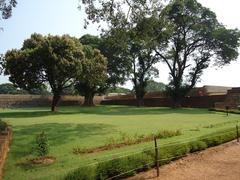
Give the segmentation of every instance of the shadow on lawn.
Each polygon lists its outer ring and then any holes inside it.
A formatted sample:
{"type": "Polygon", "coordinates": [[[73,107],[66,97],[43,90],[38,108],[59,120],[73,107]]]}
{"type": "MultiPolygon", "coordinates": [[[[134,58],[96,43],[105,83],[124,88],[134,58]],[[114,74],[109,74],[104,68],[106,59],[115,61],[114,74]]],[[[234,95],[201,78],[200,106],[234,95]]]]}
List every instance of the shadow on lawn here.
{"type": "Polygon", "coordinates": [[[14,132],[14,136],[13,141],[14,141],[11,148],[12,150],[11,154],[14,156],[21,157],[28,156],[28,155],[33,153],[33,148],[35,144],[35,140],[36,134],[43,132],[41,131],[45,131],[47,135],[49,140],[50,148],[55,146],[63,145],[67,143],[72,141],[72,140],[84,138],[96,135],[105,135],[114,130],[114,126],[103,124],[99,124],[95,123],[89,124],[85,123],[85,124],[70,124],[65,123],[61,124],[57,123],[47,123],[43,124],[38,124],[26,126],[19,126],[15,127],[14,132]]]}
{"type": "Polygon", "coordinates": [[[0,118],[25,118],[40,117],[47,116],[64,115],[85,114],[106,115],[156,115],[177,113],[178,114],[207,114],[205,113],[211,114],[216,113],[212,111],[208,111],[205,109],[197,109],[183,108],[175,109],[163,107],[145,107],[137,108],[139,107],[121,106],[106,106],[86,107],[76,106],[72,106],[70,107],[60,107],[58,112],[51,112],[48,110],[43,109],[39,108],[39,110],[35,109],[36,108],[30,109],[28,108],[27,110],[23,109],[19,111],[14,111],[0,112],[0,118]]]}

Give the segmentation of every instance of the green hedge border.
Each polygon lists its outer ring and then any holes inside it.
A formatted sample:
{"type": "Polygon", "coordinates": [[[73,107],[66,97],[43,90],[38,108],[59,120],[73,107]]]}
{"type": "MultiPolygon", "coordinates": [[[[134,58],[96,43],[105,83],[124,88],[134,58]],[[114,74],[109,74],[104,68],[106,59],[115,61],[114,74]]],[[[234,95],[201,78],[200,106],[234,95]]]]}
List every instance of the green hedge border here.
{"type": "MultiPolygon", "coordinates": [[[[154,147],[153,149],[144,151],[138,154],[131,155],[126,157],[118,158],[104,162],[100,162],[96,165],[84,167],[81,167],[75,170],[68,173],[64,178],[66,180],[94,180],[117,179],[122,179],[127,177],[132,176],[139,172],[145,171],[153,167],[154,167],[154,147]]],[[[215,146],[223,143],[228,142],[236,138],[236,127],[234,127],[209,134],[199,137],[192,141],[188,142],[178,143],[179,144],[173,143],[166,145],[168,146],[159,147],[158,151],[159,155],[159,159],[160,165],[166,164],[173,160],[178,159],[190,153],[203,150],[209,147],[215,146]]]]}
{"type": "Polygon", "coordinates": [[[236,114],[240,114],[240,110],[234,109],[236,110],[232,109],[229,109],[228,111],[225,109],[220,109],[210,108],[209,111],[221,112],[225,113],[229,112],[228,113],[236,114]]]}

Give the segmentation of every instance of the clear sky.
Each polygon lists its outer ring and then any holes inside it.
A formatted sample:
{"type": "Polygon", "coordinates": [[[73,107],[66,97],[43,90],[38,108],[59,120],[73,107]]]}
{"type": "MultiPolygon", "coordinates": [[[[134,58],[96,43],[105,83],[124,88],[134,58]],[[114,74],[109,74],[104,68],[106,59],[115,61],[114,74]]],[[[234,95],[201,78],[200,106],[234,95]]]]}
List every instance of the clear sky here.
{"type": "MultiPolygon", "coordinates": [[[[9,49],[20,48],[24,40],[29,37],[34,32],[40,33],[45,35],[50,34],[56,35],[69,34],[73,36],[80,37],[87,33],[95,35],[99,34],[95,26],[91,26],[86,29],[83,28],[84,13],[77,8],[79,4],[79,0],[18,0],[18,5],[13,11],[13,15],[9,20],[0,21],[0,27],[4,27],[4,31],[0,32],[0,38],[1,42],[0,47],[0,53],[4,53],[9,49]]],[[[202,80],[197,86],[208,85],[239,86],[240,88],[240,56],[238,60],[223,68],[217,68],[213,67],[205,70],[202,80]]],[[[236,28],[240,29],[240,0],[197,0],[203,5],[209,8],[217,14],[218,20],[228,27],[231,28],[236,28]]],[[[168,82],[168,71],[165,65],[159,64],[160,74],[156,80],[166,83],[168,82]]],[[[8,81],[7,77],[0,76],[0,84],[8,81]]],[[[126,86],[131,87],[131,83],[128,82],[126,86]]]]}

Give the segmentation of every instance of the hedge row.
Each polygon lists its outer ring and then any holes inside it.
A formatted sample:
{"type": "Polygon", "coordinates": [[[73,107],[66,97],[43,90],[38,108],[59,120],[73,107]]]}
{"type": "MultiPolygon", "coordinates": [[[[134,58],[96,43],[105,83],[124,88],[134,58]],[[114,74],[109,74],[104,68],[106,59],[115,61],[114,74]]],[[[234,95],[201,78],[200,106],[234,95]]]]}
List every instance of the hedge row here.
{"type": "Polygon", "coordinates": [[[240,110],[232,109],[227,110],[225,109],[220,109],[210,108],[209,111],[213,111],[227,113],[228,112],[229,113],[236,114],[240,114],[240,110]]]}
{"type": "MultiPolygon", "coordinates": [[[[154,149],[144,151],[141,153],[121,158],[117,158],[109,161],[101,162],[94,166],[82,167],[68,173],[64,178],[66,180],[103,180],[111,178],[112,179],[122,179],[127,177],[132,176],[139,172],[147,170],[154,166],[154,149]]],[[[206,149],[206,148],[218,145],[232,140],[236,138],[236,128],[232,128],[227,130],[214,133],[210,135],[206,135],[199,138],[194,141],[176,144],[169,144],[168,146],[160,147],[158,148],[159,154],[159,161],[161,165],[168,163],[172,160],[177,159],[190,153],[206,149]]]]}

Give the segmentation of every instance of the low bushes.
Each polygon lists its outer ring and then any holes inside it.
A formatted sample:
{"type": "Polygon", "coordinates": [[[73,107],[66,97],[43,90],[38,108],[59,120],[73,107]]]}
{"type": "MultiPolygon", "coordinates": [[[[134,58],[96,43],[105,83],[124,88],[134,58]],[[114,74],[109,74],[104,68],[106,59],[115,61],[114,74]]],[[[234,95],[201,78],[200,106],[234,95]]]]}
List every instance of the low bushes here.
{"type": "Polygon", "coordinates": [[[8,126],[6,122],[5,122],[0,119],[0,134],[6,130],[7,126],[8,126]]]}
{"type": "Polygon", "coordinates": [[[90,166],[86,167],[81,167],[71,173],[70,173],[63,179],[68,180],[95,180],[96,178],[96,167],[94,166],[90,166]]]}
{"type": "Polygon", "coordinates": [[[230,109],[228,110],[224,109],[220,109],[210,108],[209,111],[213,111],[227,113],[228,112],[229,113],[236,114],[240,114],[240,109],[236,110],[238,109],[230,109]]]}
{"type": "MultiPolygon", "coordinates": [[[[117,158],[109,161],[101,162],[94,166],[84,167],[79,168],[67,174],[65,178],[67,180],[76,180],[80,179],[89,180],[102,180],[110,178],[115,179],[121,179],[126,177],[131,176],[138,172],[146,170],[154,166],[154,147],[153,149],[141,152],[143,153],[136,154],[121,158],[117,158]]],[[[161,165],[168,163],[172,160],[180,158],[191,152],[191,153],[205,149],[208,147],[215,146],[227,142],[236,138],[235,128],[234,128],[223,131],[214,133],[210,135],[203,136],[194,140],[194,141],[176,144],[170,144],[166,146],[160,146],[158,150],[159,152],[159,161],[161,165]]]]}
{"type": "Polygon", "coordinates": [[[102,146],[90,148],[74,148],[73,151],[74,154],[80,154],[93,153],[102,151],[109,150],[116,148],[118,148],[129,145],[138,144],[145,142],[152,141],[155,136],[158,139],[162,139],[177,136],[182,135],[182,132],[179,130],[159,130],[158,132],[154,134],[140,135],[136,134],[133,136],[131,136],[125,133],[121,132],[119,138],[111,137],[108,138],[106,144],[102,146]]]}

